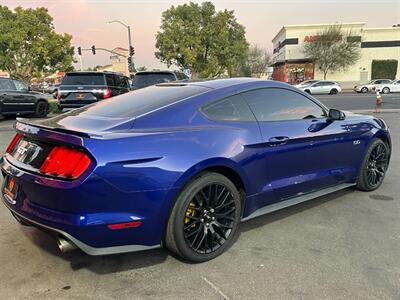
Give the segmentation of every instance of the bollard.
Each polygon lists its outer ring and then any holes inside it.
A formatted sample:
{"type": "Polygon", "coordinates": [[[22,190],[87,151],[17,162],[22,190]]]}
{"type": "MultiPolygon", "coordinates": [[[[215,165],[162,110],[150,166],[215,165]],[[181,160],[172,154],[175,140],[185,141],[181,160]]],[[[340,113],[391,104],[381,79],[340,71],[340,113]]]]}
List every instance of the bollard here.
{"type": "Polygon", "coordinates": [[[383,102],[383,98],[380,94],[379,90],[377,90],[376,93],[376,98],[375,113],[381,113],[381,109],[383,102]]]}

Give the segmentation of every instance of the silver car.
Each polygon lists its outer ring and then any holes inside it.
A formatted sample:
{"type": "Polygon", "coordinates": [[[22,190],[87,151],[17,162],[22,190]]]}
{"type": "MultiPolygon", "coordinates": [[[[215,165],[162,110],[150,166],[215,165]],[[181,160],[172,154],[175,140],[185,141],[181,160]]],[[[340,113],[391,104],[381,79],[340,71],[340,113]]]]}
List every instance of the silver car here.
{"type": "Polygon", "coordinates": [[[385,94],[390,93],[400,92],[400,80],[393,80],[392,82],[383,84],[376,85],[375,90],[377,90],[385,94]]]}
{"type": "Polygon", "coordinates": [[[342,91],[341,86],[337,83],[338,82],[321,80],[316,82],[309,85],[298,87],[301,89],[306,92],[310,94],[336,94],[342,91]]]}
{"type": "Polygon", "coordinates": [[[355,91],[358,93],[365,93],[373,91],[377,85],[386,84],[392,83],[390,82],[393,80],[387,79],[375,79],[373,80],[372,80],[367,83],[363,84],[359,84],[354,87],[354,91],[355,91]]]}

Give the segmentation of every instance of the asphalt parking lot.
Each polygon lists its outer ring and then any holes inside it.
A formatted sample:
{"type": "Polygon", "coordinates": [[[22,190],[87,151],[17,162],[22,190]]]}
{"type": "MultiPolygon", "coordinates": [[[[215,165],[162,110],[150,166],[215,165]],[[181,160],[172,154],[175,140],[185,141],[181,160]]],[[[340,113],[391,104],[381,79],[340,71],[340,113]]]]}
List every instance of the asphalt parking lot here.
{"type": "MultiPolygon", "coordinates": [[[[179,260],[163,249],[152,250],[147,252],[98,257],[90,257],[78,251],[63,254],[59,253],[54,240],[38,230],[18,225],[4,206],[0,203],[0,299],[61,299],[65,298],[90,299],[292,299],[400,299],[400,184],[400,110],[383,112],[381,116],[391,128],[393,143],[393,153],[390,167],[382,187],[377,191],[369,193],[348,189],[242,223],[240,237],[233,247],[223,255],[212,261],[201,264],[188,264],[179,260]]],[[[0,120],[0,153],[4,151],[13,134],[12,120],[0,120]]]]}

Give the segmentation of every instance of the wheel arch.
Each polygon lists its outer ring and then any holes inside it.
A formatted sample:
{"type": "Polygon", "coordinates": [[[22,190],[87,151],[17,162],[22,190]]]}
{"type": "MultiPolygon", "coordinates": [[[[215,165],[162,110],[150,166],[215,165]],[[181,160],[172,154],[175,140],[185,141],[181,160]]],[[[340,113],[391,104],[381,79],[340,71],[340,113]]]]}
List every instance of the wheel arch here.
{"type": "Polygon", "coordinates": [[[238,190],[242,201],[242,215],[245,207],[246,190],[247,192],[249,188],[249,182],[245,178],[244,172],[236,162],[226,158],[218,158],[216,159],[209,159],[198,163],[190,168],[180,176],[180,177],[176,182],[172,191],[175,191],[173,195],[173,200],[168,203],[167,212],[161,240],[164,244],[167,225],[170,216],[181,191],[191,182],[206,172],[212,172],[220,174],[228,178],[235,186],[238,190]]]}

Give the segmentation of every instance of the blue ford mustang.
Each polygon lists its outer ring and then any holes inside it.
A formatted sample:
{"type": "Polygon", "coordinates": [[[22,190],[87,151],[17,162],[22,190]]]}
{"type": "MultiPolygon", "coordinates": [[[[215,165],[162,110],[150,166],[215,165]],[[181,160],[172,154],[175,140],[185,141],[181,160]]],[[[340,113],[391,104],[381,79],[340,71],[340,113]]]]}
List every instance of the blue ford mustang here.
{"type": "Polygon", "coordinates": [[[4,155],[1,165],[4,182],[1,192],[3,202],[20,223],[37,227],[55,234],[61,250],[66,251],[77,247],[91,255],[97,255],[149,249],[163,245],[186,259],[199,262],[214,258],[226,250],[233,242],[240,222],[279,209],[351,186],[367,192],[376,189],[381,185],[389,163],[391,144],[388,128],[384,122],[377,118],[328,109],[309,95],[284,83],[244,78],[187,83],[157,85],[119,96],[45,120],[37,121],[18,120],[15,126],[17,133],[4,155]]]}

